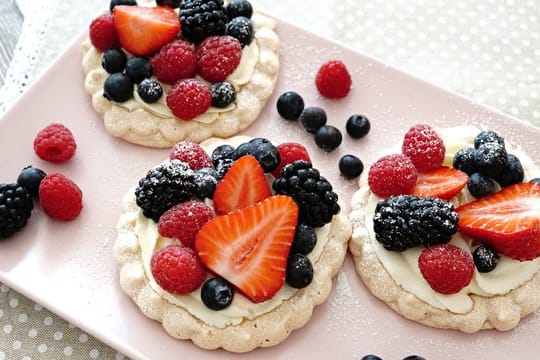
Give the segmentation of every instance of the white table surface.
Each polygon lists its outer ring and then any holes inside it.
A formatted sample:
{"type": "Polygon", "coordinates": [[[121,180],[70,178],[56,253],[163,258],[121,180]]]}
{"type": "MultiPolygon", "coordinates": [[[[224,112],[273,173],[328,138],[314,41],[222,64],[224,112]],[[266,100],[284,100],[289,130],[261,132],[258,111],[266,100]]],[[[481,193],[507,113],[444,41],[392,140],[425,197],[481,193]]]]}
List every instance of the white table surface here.
{"type": "MultiPolygon", "coordinates": [[[[459,93],[540,127],[540,0],[458,0],[454,1],[432,0],[320,0],[316,2],[304,0],[253,0],[252,3],[269,13],[324,36],[331,38],[438,85],[459,93]]],[[[3,59],[12,58],[6,70],[7,60],[0,61],[0,87],[0,114],[18,99],[32,81],[37,78],[101,10],[108,7],[107,0],[68,1],[46,0],[17,0],[25,21],[21,26],[22,16],[6,17],[7,5],[13,0],[0,0],[0,50],[3,59]]],[[[124,359],[123,355],[4,285],[0,284],[0,359],[124,359]]]]}

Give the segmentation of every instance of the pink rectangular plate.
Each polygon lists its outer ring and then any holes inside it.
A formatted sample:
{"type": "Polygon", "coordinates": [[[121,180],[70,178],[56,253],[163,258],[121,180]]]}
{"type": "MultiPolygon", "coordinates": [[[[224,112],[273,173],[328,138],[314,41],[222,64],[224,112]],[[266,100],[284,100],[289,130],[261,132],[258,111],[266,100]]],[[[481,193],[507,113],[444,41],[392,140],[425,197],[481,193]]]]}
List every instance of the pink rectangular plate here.
{"type": "MultiPolygon", "coordinates": [[[[203,351],[188,341],[174,340],[165,333],[159,324],[144,317],[130,299],[120,290],[112,250],[121,197],[154,165],[166,158],[168,151],[140,147],[109,136],[105,131],[101,119],[93,110],[90,97],[84,90],[80,47],[78,42],[71,46],[0,121],[1,136],[0,151],[3,155],[0,181],[13,182],[24,165],[32,164],[49,172],[62,172],[76,181],[84,191],[84,210],[79,218],[69,223],[52,222],[37,205],[27,228],[12,238],[0,243],[0,280],[131,357],[141,359],[228,358],[233,355],[223,351],[203,351]],[[56,165],[39,160],[32,149],[34,135],[50,122],[61,122],[73,130],[79,147],[74,158],[66,164],[56,165]]],[[[278,31],[282,42],[280,79],[276,91],[256,123],[244,133],[267,137],[275,142],[300,141],[308,147],[316,166],[331,180],[343,200],[349,201],[357,183],[340,178],[337,166],[338,158],[347,153],[357,154],[368,167],[381,151],[398,143],[408,127],[416,123],[428,123],[438,127],[468,124],[488,127],[502,133],[511,142],[522,145],[536,163],[540,160],[537,141],[540,137],[540,130],[431,85],[379,62],[286,23],[278,22],[278,31]],[[311,136],[304,132],[300,124],[281,120],[275,109],[276,97],[286,90],[295,90],[304,96],[306,106],[321,106],[327,110],[330,124],[337,126],[344,133],[344,143],[332,153],[326,154],[316,147],[311,136]],[[354,88],[346,99],[336,101],[321,99],[314,86],[314,75],[321,63],[332,58],[342,59],[352,72],[354,88]],[[365,139],[354,140],[346,135],[344,123],[354,113],[366,114],[371,121],[373,129],[365,139]]],[[[372,353],[387,359],[400,359],[412,353],[431,359],[498,358],[503,352],[523,359],[534,352],[540,320],[538,313],[528,317],[514,330],[506,332],[486,331],[471,335],[429,328],[401,318],[368,292],[356,274],[349,256],[328,301],[316,309],[310,322],[277,347],[257,350],[245,356],[255,355],[260,359],[342,358],[349,359],[372,353]]]]}

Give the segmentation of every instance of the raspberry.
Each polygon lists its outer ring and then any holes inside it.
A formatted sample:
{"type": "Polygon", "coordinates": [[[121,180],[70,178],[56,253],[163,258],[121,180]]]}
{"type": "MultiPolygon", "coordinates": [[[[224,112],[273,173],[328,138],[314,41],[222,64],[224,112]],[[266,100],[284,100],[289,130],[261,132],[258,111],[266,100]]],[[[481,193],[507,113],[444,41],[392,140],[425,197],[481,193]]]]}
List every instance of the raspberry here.
{"type": "Polygon", "coordinates": [[[315,82],[319,93],[325,97],[335,99],[344,97],[349,93],[352,82],[351,77],[344,63],[339,60],[330,60],[321,66],[316,76],[315,82]]]}
{"type": "Polygon", "coordinates": [[[170,153],[169,158],[171,160],[177,159],[189,165],[192,170],[198,170],[207,167],[214,168],[212,160],[210,157],[199,144],[193,142],[187,141],[182,141],[176,144],[175,144],[170,153]]]}
{"type": "Polygon", "coordinates": [[[310,161],[310,158],[306,148],[302,144],[292,143],[284,143],[277,146],[278,151],[280,155],[280,162],[277,168],[272,171],[272,175],[276,178],[281,177],[281,170],[284,166],[297,160],[301,160],[310,161]]]}
{"type": "Polygon", "coordinates": [[[419,124],[414,126],[405,134],[402,146],[402,153],[409,157],[419,172],[420,171],[425,171],[434,170],[438,168],[442,165],[445,155],[446,150],[443,141],[437,133],[429,125],[419,124]]]}
{"type": "Polygon", "coordinates": [[[212,83],[226,80],[229,75],[232,74],[239,64],[242,54],[242,50],[240,42],[235,38],[231,36],[212,36],[205,39],[198,47],[196,52],[199,74],[202,78],[212,83]]]}
{"type": "Polygon", "coordinates": [[[190,293],[201,286],[205,275],[205,270],[194,249],[177,245],[170,245],[160,250],[153,255],[150,263],[152,274],[158,285],[163,289],[168,292],[181,295],[190,293]]]}
{"type": "Polygon", "coordinates": [[[429,247],[423,250],[418,260],[419,268],[423,276],[433,290],[443,294],[456,294],[471,282],[475,267],[472,256],[467,252],[460,248],[450,244],[443,244],[429,247]]]}
{"type": "Polygon", "coordinates": [[[34,151],[41,159],[56,163],[61,163],[71,159],[75,152],[77,146],[73,135],[69,129],[62,124],[52,123],[40,131],[34,140],[34,151]]]}
{"type": "Polygon", "coordinates": [[[177,82],[169,91],[166,98],[167,105],[175,116],[186,121],[190,120],[201,114],[205,113],[211,105],[211,94],[210,89],[201,82],[195,79],[184,79],[177,82]]]}
{"type": "Polygon", "coordinates": [[[113,16],[110,14],[103,14],[92,21],[89,27],[89,35],[92,45],[100,51],[103,52],[112,48],[116,48],[120,47],[120,43],[116,33],[116,30],[113,23],[113,16]]]}
{"type": "Polygon", "coordinates": [[[386,198],[391,196],[410,193],[416,184],[417,176],[417,171],[411,160],[406,156],[402,154],[394,154],[385,156],[375,162],[371,167],[368,174],[368,183],[372,192],[381,197],[386,198]]]}
{"type": "Polygon", "coordinates": [[[61,174],[57,173],[47,175],[41,182],[39,189],[39,198],[41,206],[46,214],[51,218],[64,221],[69,221],[75,219],[80,213],[82,209],[82,193],[79,187],[73,181],[61,174]]]}
{"type": "Polygon", "coordinates": [[[193,44],[183,40],[176,40],[162,47],[160,51],[151,59],[151,64],[156,78],[163,83],[172,84],[181,79],[194,77],[197,71],[197,61],[195,55],[195,50],[193,44]]]}
{"type": "Polygon", "coordinates": [[[202,202],[194,201],[188,201],[179,204],[166,211],[160,218],[158,224],[158,230],[161,236],[178,239],[184,246],[193,248],[196,234],[205,223],[214,217],[214,213],[212,209],[202,202]]]}

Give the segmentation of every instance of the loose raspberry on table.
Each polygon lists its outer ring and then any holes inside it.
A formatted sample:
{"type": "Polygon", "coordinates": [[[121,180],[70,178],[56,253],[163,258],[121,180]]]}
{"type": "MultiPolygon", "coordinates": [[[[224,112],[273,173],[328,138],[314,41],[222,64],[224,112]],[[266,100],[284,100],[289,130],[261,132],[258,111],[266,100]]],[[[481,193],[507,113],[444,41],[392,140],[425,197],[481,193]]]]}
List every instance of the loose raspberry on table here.
{"type": "Polygon", "coordinates": [[[202,41],[196,51],[199,75],[204,79],[212,83],[226,80],[227,77],[234,72],[240,62],[242,54],[242,50],[240,42],[235,38],[231,36],[211,36],[202,41]]]}
{"type": "Polygon", "coordinates": [[[169,159],[172,160],[176,159],[188,164],[191,169],[195,171],[204,168],[214,168],[212,160],[210,157],[199,144],[193,142],[187,141],[181,141],[173,146],[169,155],[169,159]]]}
{"type": "Polygon", "coordinates": [[[75,219],[80,213],[83,207],[82,200],[83,194],[79,187],[71,180],[65,176],[59,173],[55,173],[45,176],[41,182],[39,188],[39,198],[40,204],[46,214],[51,218],[64,221],[69,221],[75,219]]]}
{"type": "Polygon", "coordinates": [[[158,285],[164,290],[168,292],[181,295],[190,293],[198,288],[202,285],[205,275],[205,270],[197,254],[194,249],[178,245],[170,245],[156,252],[152,257],[150,266],[152,274],[158,285]]]}
{"type": "Polygon", "coordinates": [[[418,266],[423,276],[432,289],[442,294],[454,294],[458,292],[469,284],[474,273],[475,266],[471,254],[460,248],[450,244],[443,244],[429,247],[423,250],[418,260],[418,266]]]}
{"type": "Polygon", "coordinates": [[[419,172],[420,171],[426,171],[438,169],[442,164],[445,156],[446,149],[443,141],[433,128],[425,124],[419,124],[414,126],[405,134],[402,146],[402,153],[409,157],[419,172]]]}
{"type": "Polygon", "coordinates": [[[155,75],[158,80],[167,84],[172,84],[181,79],[194,77],[197,71],[197,62],[194,45],[184,40],[176,40],[162,47],[158,53],[151,59],[151,64],[155,75]]]}
{"type": "Polygon", "coordinates": [[[276,169],[272,171],[272,175],[276,178],[281,177],[281,169],[286,165],[292,163],[297,160],[311,161],[308,153],[306,148],[302,144],[296,143],[291,142],[289,143],[283,143],[277,146],[277,149],[280,155],[280,163],[276,169]]]}
{"type": "Polygon", "coordinates": [[[92,45],[100,51],[103,52],[110,49],[120,47],[120,43],[116,33],[116,30],[113,23],[113,18],[112,14],[103,14],[92,21],[89,27],[89,35],[92,45]]]}
{"type": "Polygon", "coordinates": [[[195,79],[184,79],[177,82],[169,91],[166,98],[167,105],[174,115],[182,120],[188,121],[206,112],[211,104],[211,90],[201,82],[195,79]]]}
{"type": "Polygon", "coordinates": [[[368,175],[368,183],[372,192],[381,197],[385,198],[396,195],[409,194],[413,189],[417,180],[417,171],[411,160],[406,156],[402,154],[391,154],[378,159],[370,168],[368,175]]]}
{"type": "Polygon", "coordinates": [[[52,123],[40,131],[34,140],[34,151],[41,159],[56,163],[62,163],[72,158],[76,150],[77,146],[73,134],[68,128],[61,124],[57,123],[52,123]]]}
{"type": "Polygon", "coordinates": [[[204,203],[196,201],[188,201],[179,204],[166,211],[160,218],[158,224],[158,230],[161,236],[178,239],[184,246],[194,248],[195,236],[204,224],[214,217],[214,213],[212,209],[204,203]]]}
{"type": "Polygon", "coordinates": [[[325,97],[334,99],[343,98],[349,93],[351,86],[352,80],[348,70],[343,62],[339,60],[330,60],[322,65],[318,70],[315,81],[319,93],[325,97]]]}

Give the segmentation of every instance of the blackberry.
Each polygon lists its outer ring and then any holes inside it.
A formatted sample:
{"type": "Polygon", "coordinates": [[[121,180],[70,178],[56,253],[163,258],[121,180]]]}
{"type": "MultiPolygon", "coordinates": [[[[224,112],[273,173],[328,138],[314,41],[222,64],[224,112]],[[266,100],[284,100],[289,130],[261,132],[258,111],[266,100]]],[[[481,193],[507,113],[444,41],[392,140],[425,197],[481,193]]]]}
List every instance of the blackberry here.
{"type": "Polygon", "coordinates": [[[467,182],[467,186],[470,193],[476,198],[481,198],[493,194],[496,190],[496,185],[492,179],[478,172],[471,174],[467,182]]]}
{"type": "Polygon", "coordinates": [[[294,254],[289,257],[287,261],[286,276],[286,281],[289,286],[299,289],[304,288],[309,285],[312,281],[314,272],[312,264],[308,257],[304,255],[300,254],[294,254]]]}
{"type": "Polygon", "coordinates": [[[370,130],[370,122],[368,118],[363,115],[355,114],[350,117],[347,121],[346,126],[346,130],[349,135],[353,138],[358,139],[356,138],[361,138],[368,134],[370,130]]]}
{"type": "Polygon", "coordinates": [[[324,177],[320,176],[319,171],[313,167],[310,161],[297,160],[292,163],[285,165],[281,171],[282,177],[274,181],[273,188],[276,193],[291,196],[295,201],[299,208],[299,223],[313,227],[319,227],[331,221],[332,217],[341,210],[337,202],[338,198],[337,194],[332,191],[332,186],[324,177]]]}
{"type": "Polygon", "coordinates": [[[225,35],[226,26],[228,19],[225,8],[223,6],[223,0],[185,0],[180,5],[180,14],[181,30],[183,37],[193,43],[198,43],[210,36],[219,35],[225,35]]]}
{"type": "Polygon", "coordinates": [[[127,58],[126,54],[122,50],[117,48],[112,48],[114,49],[110,49],[103,53],[102,58],[102,67],[109,73],[113,73],[122,72],[126,66],[127,58]]]}
{"type": "Polygon", "coordinates": [[[15,183],[9,184],[0,184],[0,238],[7,238],[19,231],[26,226],[28,219],[30,218],[33,207],[33,200],[31,195],[25,187],[15,183]]]}
{"type": "Polygon", "coordinates": [[[470,176],[477,171],[475,163],[476,149],[471,147],[466,147],[468,148],[463,148],[456,152],[454,156],[453,163],[453,167],[466,173],[470,176]]]}
{"type": "Polygon", "coordinates": [[[206,281],[203,285],[201,291],[201,299],[204,304],[209,308],[213,310],[220,310],[224,309],[229,306],[232,302],[234,295],[234,291],[232,286],[226,280],[219,278],[213,278],[206,281]]]}
{"type": "Polygon", "coordinates": [[[493,179],[503,188],[513,184],[521,183],[524,178],[524,170],[519,158],[512,154],[507,154],[507,163],[505,169],[497,176],[493,179]]]}
{"type": "Polygon", "coordinates": [[[196,171],[194,175],[194,182],[196,186],[196,191],[197,195],[201,198],[212,198],[217,185],[218,179],[218,174],[216,170],[212,168],[202,168],[196,171]]]}
{"type": "Polygon", "coordinates": [[[279,166],[281,159],[278,149],[267,139],[263,138],[254,138],[246,143],[240,144],[236,150],[236,159],[248,154],[254,156],[257,160],[263,169],[267,173],[271,172],[279,166]]]}
{"type": "Polygon", "coordinates": [[[399,195],[381,201],[377,204],[373,220],[377,240],[388,250],[401,251],[421,245],[426,246],[448,243],[453,235],[457,230],[458,216],[452,204],[437,198],[423,198],[413,195],[399,195]]]}
{"type": "Polygon", "coordinates": [[[31,166],[27,166],[22,170],[17,179],[17,183],[22,186],[26,188],[29,193],[36,199],[39,195],[39,188],[41,181],[47,174],[42,170],[31,166]]]}
{"type": "Polygon", "coordinates": [[[322,108],[318,107],[307,107],[301,112],[299,119],[306,131],[310,133],[316,133],[318,129],[325,125],[327,121],[327,114],[322,108]]]}
{"type": "Polygon", "coordinates": [[[139,184],[135,191],[137,205],[142,209],[144,216],[158,222],[160,216],[171,207],[190,198],[195,195],[196,187],[194,180],[194,172],[190,169],[188,165],[178,160],[170,160],[148,171],[147,175],[139,181],[139,184]]]}
{"type": "Polygon", "coordinates": [[[473,258],[475,265],[477,269],[480,273],[486,273],[490,272],[495,269],[499,258],[500,257],[498,253],[490,247],[486,245],[479,245],[473,252],[473,258]]]}
{"type": "Polygon", "coordinates": [[[234,102],[236,98],[236,91],[234,87],[231,83],[224,81],[226,82],[220,82],[212,84],[211,86],[212,106],[219,108],[224,108],[234,102]]]}
{"type": "Polygon", "coordinates": [[[142,57],[131,57],[126,64],[126,74],[131,78],[133,82],[138,84],[143,80],[151,77],[153,73],[151,64],[146,58],[142,57]]]}
{"type": "Polygon", "coordinates": [[[329,125],[325,125],[318,129],[314,137],[315,142],[319,147],[325,151],[330,152],[337,148],[341,144],[342,140],[342,135],[339,129],[333,126],[329,125]]]}
{"type": "Polygon", "coordinates": [[[403,360],[426,360],[425,358],[417,355],[409,355],[402,359],[403,360]]]}
{"type": "Polygon", "coordinates": [[[107,78],[104,83],[104,97],[111,101],[120,102],[124,102],[128,100],[132,97],[133,93],[133,83],[131,79],[126,75],[122,73],[114,73],[107,78]]]}
{"type": "Polygon", "coordinates": [[[504,147],[498,143],[494,142],[488,142],[480,145],[477,149],[475,155],[475,165],[479,172],[483,173],[483,174],[493,178],[501,174],[504,170],[507,164],[507,153],[504,147]]]}
{"type": "Polygon", "coordinates": [[[232,19],[239,16],[243,16],[249,18],[251,18],[253,11],[252,7],[249,1],[245,0],[232,0],[229,4],[226,9],[228,14],[229,19],[232,19]]]}
{"type": "Polygon", "coordinates": [[[290,254],[300,254],[307,255],[313,250],[316,245],[317,241],[317,236],[314,228],[312,227],[301,224],[299,224],[296,229],[294,239],[290,249],[290,254]]]}
{"type": "Polygon", "coordinates": [[[237,39],[241,43],[242,48],[248,45],[250,45],[253,39],[254,35],[253,25],[250,19],[246,17],[240,16],[231,19],[229,23],[227,23],[226,30],[226,34],[231,36],[237,39]]]}
{"type": "Polygon", "coordinates": [[[304,109],[304,102],[302,97],[297,93],[293,91],[289,91],[280,95],[277,101],[276,107],[278,112],[284,119],[292,121],[297,120],[301,114],[304,109]]]}
{"type": "Polygon", "coordinates": [[[348,154],[341,157],[338,164],[339,169],[342,175],[347,178],[354,178],[359,176],[362,172],[364,167],[362,161],[357,157],[353,155],[348,154]]]}
{"type": "Polygon", "coordinates": [[[151,79],[143,79],[137,87],[137,92],[140,98],[146,103],[154,103],[158,101],[162,97],[163,93],[163,88],[159,82],[151,79]]]}
{"type": "Polygon", "coordinates": [[[475,137],[474,142],[474,146],[477,150],[481,145],[488,143],[492,143],[491,142],[497,143],[503,147],[505,147],[505,142],[503,137],[502,137],[497,133],[493,131],[483,131],[481,132],[475,137]]]}

